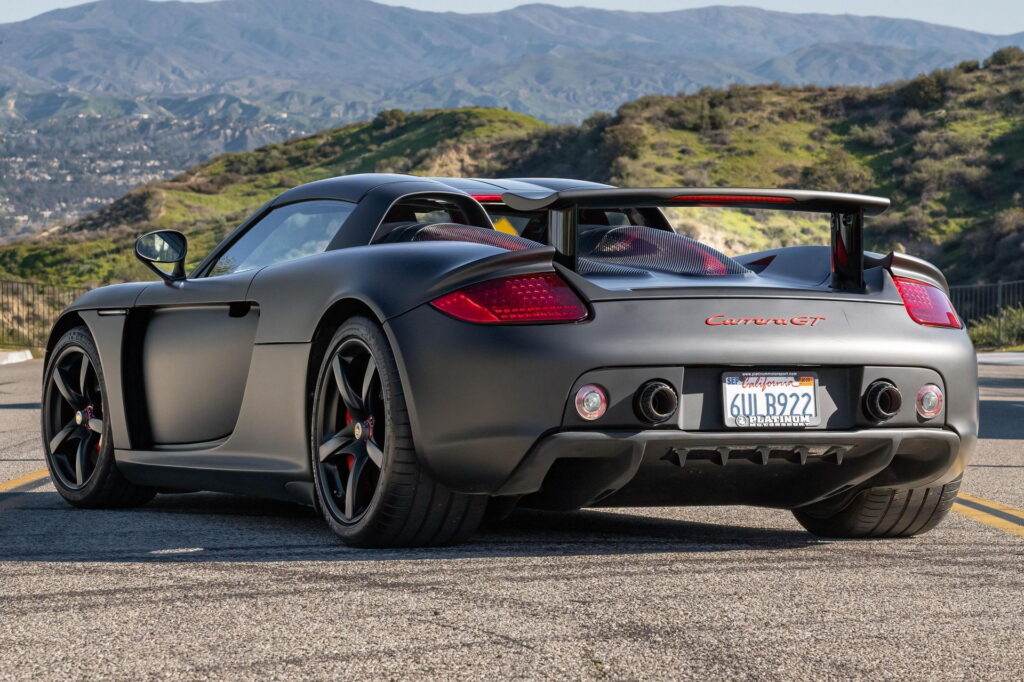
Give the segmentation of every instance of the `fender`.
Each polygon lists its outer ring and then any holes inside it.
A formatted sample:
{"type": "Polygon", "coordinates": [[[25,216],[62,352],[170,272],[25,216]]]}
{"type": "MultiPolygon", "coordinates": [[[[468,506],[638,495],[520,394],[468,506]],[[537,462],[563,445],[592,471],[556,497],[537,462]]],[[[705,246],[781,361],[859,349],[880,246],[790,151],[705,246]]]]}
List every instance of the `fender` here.
{"type": "Polygon", "coordinates": [[[268,267],[258,273],[251,284],[248,297],[259,304],[261,319],[255,343],[309,343],[323,314],[333,303],[343,299],[358,300],[367,306],[384,322],[454,289],[490,277],[527,272],[553,271],[554,248],[549,247],[513,252],[492,246],[462,242],[418,242],[412,243],[378,244],[337,250],[268,267]],[[304,291],[304,296],[296,301],[295,291],[304,291]]]}
{"type": "Polygon", "coordinates": [[[888,269],[894,276],[905,277],[933,284],[943,290],[948,296],[950,292],[949,285],[941,270],[931,263],[921,258],[901,253],[893,252],[877,260],[877,264],[888,269]]]}

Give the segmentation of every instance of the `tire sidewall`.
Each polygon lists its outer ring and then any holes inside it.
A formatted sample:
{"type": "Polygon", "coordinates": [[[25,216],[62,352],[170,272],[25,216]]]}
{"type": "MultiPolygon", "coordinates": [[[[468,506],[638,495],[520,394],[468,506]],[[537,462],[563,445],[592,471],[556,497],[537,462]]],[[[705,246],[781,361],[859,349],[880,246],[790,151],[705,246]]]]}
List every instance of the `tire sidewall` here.
{"type": "Polygon", "coordinates": [[[111,430],[111,424],[108,395],[102,366],[97,349],[89,331],[84,327],[77,327],[66,332],[48,354],[43,376],[40,419],[43,453],[52,483],[62,497],[71,502],[87,502],[108,477],[111,469],[115,467],[111,430]],[[97,458],[97,463],[88,482],[81,488],[70,488],[63,484],[58,474],[50,452],[47,422],[51,408],[51,377],[59,358],[70,348],[78,349],[86,354],[96,373],[100,389],[103,414],[104,431],[102,435],[102,447],[97,458]]]}
{"type": "Polygon", "coordinates": [[[351,318],[336,331],[328,345],[319,368],[310,417],[310,461],[312,470],[316,505],[333,531],[345,541],[355,544],[372,544],[383,530],[378,513],[388,494],[389,484],[394,464],[395,426],[396,375],[394,369],[394,358],[385,335],[378,325],[365,318],[351,318]],[[343,522],[335,517],[325,499],[324,483],[320,472],[318,459],[319,439],[319,415],[326,396],[325,384],[333,382],[331,363],[341,345],[351,339],[356,339],[367,345],[377,364],[384,398],[386,441],[383,445],[383,461],[377,485],[370,503],[360,518],[352,523],[343,522]]]}

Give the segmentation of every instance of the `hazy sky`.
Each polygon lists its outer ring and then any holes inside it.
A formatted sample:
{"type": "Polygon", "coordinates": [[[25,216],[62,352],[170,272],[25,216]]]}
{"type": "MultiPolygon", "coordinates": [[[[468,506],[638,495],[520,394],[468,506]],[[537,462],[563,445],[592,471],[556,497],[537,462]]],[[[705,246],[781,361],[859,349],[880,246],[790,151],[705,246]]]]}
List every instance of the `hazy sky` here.
{"type": "MultiPolygon", "coordinates": [[[[1016,33],[1024,30],[1024,0],[760,0],[748,0],[737,2],[724,0],[548,0],[549,4],[568,6],[583,6],[642,11],[665,11],[716,4],[749,5],[782,11],[803,12],[846,13],[910,18],[998,34],[1016,33]]],[[[470,12],[495,11],[525,4],[524,0],[381,0],[387,4],[402,5],[424,10],[470,12]]],[[[0,0],[0,23],[21,20],[54,8],[82,4],[80,0],[0,0]]]]}

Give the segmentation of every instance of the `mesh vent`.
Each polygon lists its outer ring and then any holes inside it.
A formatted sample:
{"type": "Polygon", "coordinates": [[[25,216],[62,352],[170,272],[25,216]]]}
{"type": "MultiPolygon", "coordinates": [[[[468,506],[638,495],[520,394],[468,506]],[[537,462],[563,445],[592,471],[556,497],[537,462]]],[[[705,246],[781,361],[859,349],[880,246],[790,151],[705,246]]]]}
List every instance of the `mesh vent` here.
{"type": "Polygon", "coordinates": [[[602,274],[608,265],[693,276],[718,276],[744,273],[748,270],[737,262],[714,249],[688,237],[663,230],[637,226],[624,226],[601,230],[591,230],[581,240],[579,266],[581,274],[602,274]]]}

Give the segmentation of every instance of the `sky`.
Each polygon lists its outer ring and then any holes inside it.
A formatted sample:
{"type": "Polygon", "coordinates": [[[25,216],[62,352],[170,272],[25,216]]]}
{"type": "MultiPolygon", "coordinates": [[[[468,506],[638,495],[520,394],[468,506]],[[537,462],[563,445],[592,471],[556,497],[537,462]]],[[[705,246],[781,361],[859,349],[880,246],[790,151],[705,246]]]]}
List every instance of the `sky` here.
{"type": "MultiPolygon", "coordinates": [[[[718,4],[755,6],[774,10],[794,12],[843,13],[908,18],[996,34],[1006,34],[1024,31],[1024,0],[754,0],[736,2],[720,0],[545,0],[550,4],[566,6],[582,6],[640,11],[666,11],[718,4]]],[[[528,3],[523,0],[379,0],[388,4],[405,6],[423,10],[469,12],[497,11],[528,3]]],[[[22,20],[51,9],[81,4],[81,0],[0,0],[0,23],[22,20]]]]}

